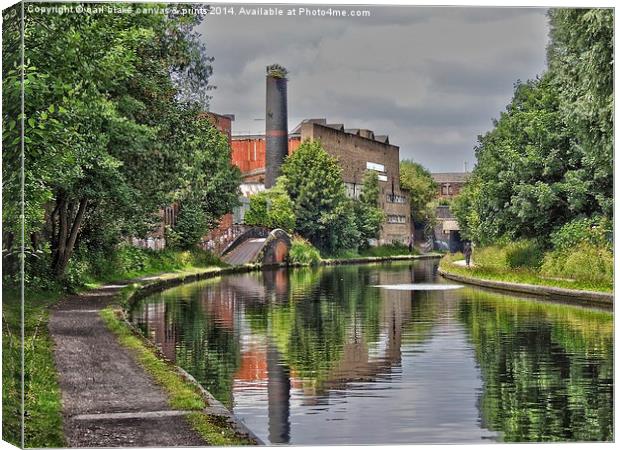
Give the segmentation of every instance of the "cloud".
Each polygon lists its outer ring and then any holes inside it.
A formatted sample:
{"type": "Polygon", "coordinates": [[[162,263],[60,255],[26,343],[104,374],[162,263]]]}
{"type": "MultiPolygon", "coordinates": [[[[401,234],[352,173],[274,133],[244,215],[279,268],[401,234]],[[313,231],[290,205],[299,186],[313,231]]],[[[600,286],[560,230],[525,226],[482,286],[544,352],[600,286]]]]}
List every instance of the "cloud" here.
{"type": "Polygon", "coordinates": [[[236,114],[233,132],[260,132],[265,124],[258,119],[264,118],[265,66],[276,62],[289,68],[289,126],[291,130],[302,118],[325,117],[331,122],[341,122],[352,128],[370,128],[381,134],[389,134],[391,142],[401,147],[401,157],[414,158],[434,171],[462,170],[463,161],[468,160],[471,169],[477,136],[492,128],[491,122],[510,101],[515,80],[533,78],[544,70],[548,29],[545,8],[360,7],[371,11],[371,17],[355,19],[333,18],[209,16],[199,27],[211,55],[215,57],[213,83],[217,85],[211,106],[212,111],[236,114]]]}

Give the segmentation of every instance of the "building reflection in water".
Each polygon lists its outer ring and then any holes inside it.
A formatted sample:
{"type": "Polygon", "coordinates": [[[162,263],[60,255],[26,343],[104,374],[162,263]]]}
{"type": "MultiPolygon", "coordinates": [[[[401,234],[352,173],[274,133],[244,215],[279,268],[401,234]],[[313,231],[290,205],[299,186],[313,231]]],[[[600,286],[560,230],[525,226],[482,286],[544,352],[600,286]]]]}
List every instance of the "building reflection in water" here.
{"type": "MultiPolygon", "coordinates": [[[[215,369],[228,374],[230,384],[243,383],[245,388],[266,389],[268,433],[270,443],[289,443],[291,434],[291,388],[303,396],[302,405],[311,406],[328,402],[332,392],[342,392],[351,383],[369,382],[397,375],[394,369],[400,366],[402,331],[412,317],[416,293],[411,291],[367,293],[368,285],[425,282],[433,276],[431,265],[417,266],[412,264],[411,270],[384,270],[380,271],[351,269],[348,280],[334,278],[329,270],[315,269],[304,274],[308,279],[300,283],[299,293],[291,291],[291,271],[277,270],[226,277],[215,283],[200,285],[200,292],[188,294],[186,302],[178,302],[172,292],[171,301],[150,302],[141,311],[141,315],[133,317],[159,346],[166,357],[175,362],[180,349],[195,348],[188,335],[199,335],[199,326],[208,330],[206,340],[215,340],[220,333],[234,333],[238,355],[211,355],[208,349],[205,354],[209,364],[228,364],[228,367],[215,369]],[[341,295],[325,300],[327,293],[338,292],[343,288],[341,295]],[[188,305],[198,300],[197,310],[188,305]],[[185,336],[180,335],[179,328],[185,328],[185,336]],[[350,302],[358,302],[356,307],[350,306],[350,302]]],[[[219,400],[235,402],[231,391],[230,397],[219,400]]]]}

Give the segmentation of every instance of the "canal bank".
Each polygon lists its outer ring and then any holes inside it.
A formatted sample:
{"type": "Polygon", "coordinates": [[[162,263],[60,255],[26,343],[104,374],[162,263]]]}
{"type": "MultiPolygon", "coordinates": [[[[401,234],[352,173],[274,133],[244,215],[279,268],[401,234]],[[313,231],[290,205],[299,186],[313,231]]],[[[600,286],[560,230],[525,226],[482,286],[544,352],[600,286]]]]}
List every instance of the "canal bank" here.
{"type": "Polygon", "coordinates": [[[485,279],[472,276],[467,276],[450,270],[449,264],[441,264],[438,268],[438,273],[443,277],[450,280],[477,286],[508,292],[527,294],[548,299],[554,297],[558,297],[578,303],[588,304],[593,303],[609,306],[613,306],[614,294],[612,293],[563,288],[551,286],[518,283],[485,279]]]}
{"type": "MultiPolygon", "coordinates": [[[[48,327],[55,345],[54,358],[62,394],[64,431],[68,445],[73,447],[122,445],[129,446],[169,445],[173,446],[216,445],[238,445],[261,442],[187,372],[163,358],[161,352],[133,328],[125,319],[126,308],[147,295],[182,284],[209,278],[255,271],[263,269],[259,264],[238,267],[195,269],[191,271],[150,276],[128,281],[105,285],[97,289],[64,298],[51,309],[48,327]],[[182,384],[190,397],[198,395],[204,403],[204,408],[199,404],[174,406],[174,396],[164,383],[172,378],[172,384],[182,384]],[[207,438],[217,429],[222,430],[216,442],[207,438]],[[166,362],[153,370],[158,363],[153,359],[166,362]]],[[[378,263],[391,260],[426,259],[425,256],[408,255],[399,257],[365,258],[323,261],[320,265],[378,263]]]]}
{"type": "Polygon", "coordinates": [[[130,332],[120,320],[116,320],[116,312],[121,310],[119,303],[128,297],[127,292],[139,292],[139,286],[151,287],[159,281],[164,287],[173,279],[183,280],[212,272],[205,270],[191,273],[169,274],[156,277],[146,277],[123,283],[109,284],[87,292],[65,298],[52,308],[48,325],[54,344],[54,358],[62,397],[64,434],[69,447],[116,446],[175,446],[242,445],[257,443],[253,435],[228,417],[228,412],[183,376],[174,366],[160,359],[155,352],[130,332]]]}

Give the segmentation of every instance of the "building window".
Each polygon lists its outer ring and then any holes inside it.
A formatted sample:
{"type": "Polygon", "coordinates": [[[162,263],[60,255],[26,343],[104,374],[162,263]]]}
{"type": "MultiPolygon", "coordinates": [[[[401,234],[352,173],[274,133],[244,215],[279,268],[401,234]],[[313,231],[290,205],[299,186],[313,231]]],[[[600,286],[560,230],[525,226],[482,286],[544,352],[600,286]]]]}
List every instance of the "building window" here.
{"type": "Polygon", "coordinates": [[[397,203],[402,204],[406,203],[406,197],[402,195],[394,194],[386,194],[386,199],[388,203],[397,203]]]}
{"type": "Polygon", "coordinates": [[[393,224],[405,224],[406,222],[406,216],[402,215],[388,215],[387,220],[388,223],[393,224]]]}
{"type": "Polygon", "coordinates": [[[450,184],[446,184],[448,183],[442,185],[442,195],[448,195],[451,193],[450,184]]]}
{"type": "Polygon", "coordinates": [[[345,186],[347,195],[349,198],[358,199],[361,193],[362,188],[361,187],[354,183],[345,182],[345,186]]]}
{"type": "Polygon", "coordinates": [[[367,162],[366,167],[367,165],[367,169],[376,171],[381,172],[385,172],[385,166],[381,164],[371,162],[367,162]]]}

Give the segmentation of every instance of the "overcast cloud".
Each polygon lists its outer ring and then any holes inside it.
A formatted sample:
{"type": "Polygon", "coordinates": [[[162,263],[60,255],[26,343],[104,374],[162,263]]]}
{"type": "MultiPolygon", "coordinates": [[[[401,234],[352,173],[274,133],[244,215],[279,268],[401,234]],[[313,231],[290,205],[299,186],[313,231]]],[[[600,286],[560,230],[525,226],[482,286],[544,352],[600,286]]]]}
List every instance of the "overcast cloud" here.
{"type": "Polygon", "coordinates": [[[492,122],[510,101],[515,81],[534,78],[544,70],[548,28],[545,8],[372,7],[362,6],[355,8],[371,10],[371,17],[343,18],[209,16],[199,27],[214,63],[212,112],[235,114],[233,134],[263,133],[265,108],[265,66],[278,62],[289,70],[289,129],[294,128],[301,119],[325,117],[331,123],[344,123],[347,128],[369,128],[380,134],[389,134],[391,143],[400,147],[401,159],[414,159],[435,172],[462,171],[464,161],[472,168],[477,137],[492,128],[492,122]]]}

